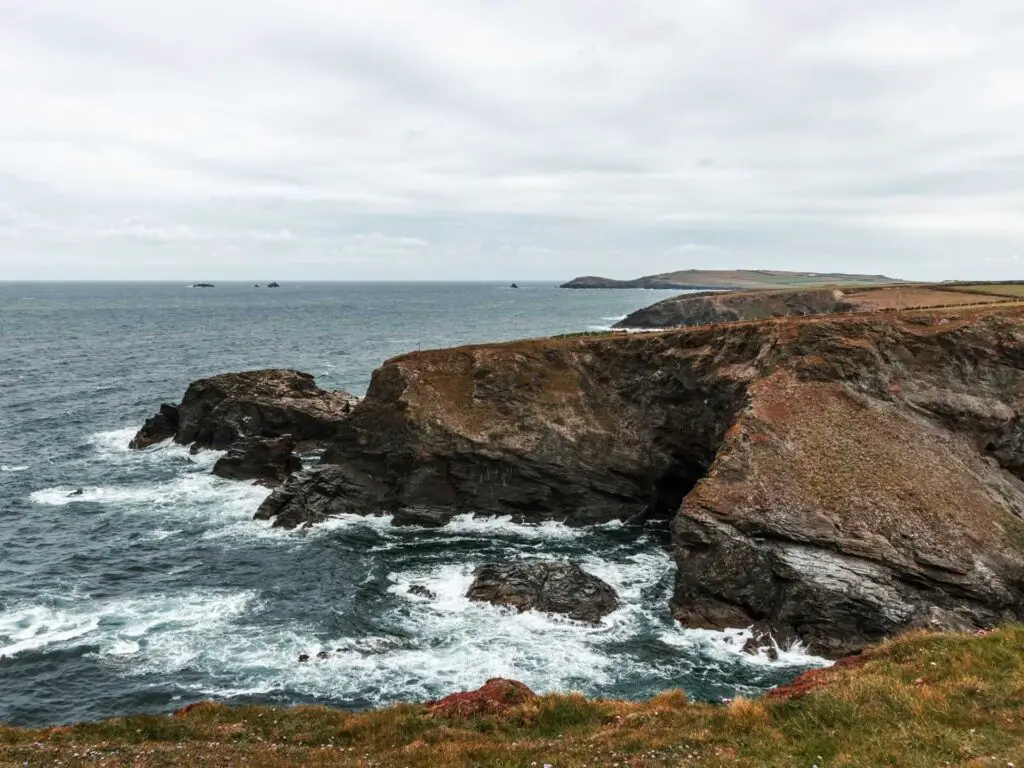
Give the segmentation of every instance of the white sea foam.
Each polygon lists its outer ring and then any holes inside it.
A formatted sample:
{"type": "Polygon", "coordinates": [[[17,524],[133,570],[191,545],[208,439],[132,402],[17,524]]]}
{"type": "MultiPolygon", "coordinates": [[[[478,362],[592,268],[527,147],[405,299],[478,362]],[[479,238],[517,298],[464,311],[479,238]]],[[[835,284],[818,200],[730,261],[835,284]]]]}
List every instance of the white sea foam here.
{"type": "Polygon", "coordinates": [[[752,634],[750,629],[727,629],[723,631],[684,628],[678,625],[674,629],[662,632],[658,638],[665,644],[725,662],[740,662],[753,665],[783,667],[824,667],[833,664],[829,660],[811,655],[803,645],[797,642],[785,647],[775,644],[777,658],[773,660],[769,657],[767,648],[761,648],[756,655],[745,653],[743,647],[752,634]]]}
{"type": "Polygon", "coordinates": [[[121,656],[139,653],[161,659],[161,668],[167,668],[169,660],[182,661],[179,649],[185,646],[195,647],[211,640],[210,634],[219,632],[253,602],[253,592],[226,593],[194,592],[176,596],[156,595],[127,600],[93,601],[87,598],[67,599],[52,605],[17,605],[0,614],[0,657],[11,657],[27,651],[61,649],[94,645],[101,656],[121,656]]]}
{"type": "Polygon", "coordinates": [[[0,472],[20,472],[28,470],[30,466],[24,465],[0,465],[0,472]]]}

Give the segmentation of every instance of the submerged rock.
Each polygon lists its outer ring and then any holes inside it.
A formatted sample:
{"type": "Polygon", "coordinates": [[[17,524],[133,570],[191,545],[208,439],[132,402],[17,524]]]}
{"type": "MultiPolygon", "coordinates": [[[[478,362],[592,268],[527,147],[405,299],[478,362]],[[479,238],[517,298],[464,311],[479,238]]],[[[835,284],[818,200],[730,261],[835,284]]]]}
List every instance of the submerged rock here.
{"type": "Polygon", "coordinates": [[[562,614],[572,619],[594,623],[618,608],[617,594],[608,584],[572,564],[553,562],[534,562],[536,563],[486,564],[476,569],[473,582],[467,593],[468,599],[512,607],[519,611],[532,610],[562,614]]]}
{"type": "Polygon", "coordinates": [[[436,599],[436,594],[428,588],[422,585],[416,584],[409,587],[407,591],[410,594],[429,599],[436,599]]]}
{"type": "Polygon", "coordinates": [[[224,374],[192,382],[179,406],[162,405],[160,413],[150,419],[131,443],[131,447],[139,448],[169,437],[182,444],[193,444],[224,451],[243,438],[292,436],[299,445],[323,443],[334,437],[342,421],[348,417],[358,399],[348,393],[327,391],[317,387],[311,375],[292,370],[271,369],[224,374]]]}
{"type": "Polygon", "coordinates": [[[213,468],[213,474],[231,480],[256,480],[265,485],[272,486],[280,485],[290,475],[302,469],[302,462],[293,452],[295,448],[295,441],[289,434],[279,438],[245,438],[234,444],[225,455],[218,459],[213,468]]]}

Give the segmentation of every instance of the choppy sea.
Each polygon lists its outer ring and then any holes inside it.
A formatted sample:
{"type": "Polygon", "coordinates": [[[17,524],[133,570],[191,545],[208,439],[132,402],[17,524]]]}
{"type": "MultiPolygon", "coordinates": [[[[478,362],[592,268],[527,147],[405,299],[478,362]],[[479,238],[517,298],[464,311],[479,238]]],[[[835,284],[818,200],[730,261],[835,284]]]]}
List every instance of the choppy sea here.
{"type": "Polygon", "coordinates": [[[354,709],[435,698],[500,676],[518,679],[538,691],[579,690],[591,695],[640,698],[677,686],[705,700],[757,693],[821,662],[789,648],[776,661],[740,653],[746,635],[681,629],[666,613],[674,572],[664,528],[521,526],[502,519],[461,518],[443,529],[392,528],[386,518],[343,518],[305,532],[282,532],[250,519],[267,490],[214,477],[208,472],[217,455],[164,444],[139,453],[126,449],[134,430],[164,401],[178,401],[190,381],[219,372],[288,366],[313,373],[321,386],[364,393],[372,370],[387,358],[410,350],[598,329],[669,294],[650,291],[569,291],[551,284],[423,283],[286,283],[274,290],[236,282],[205,290],[171,283],[0,283],[0,722],[39,725],[146,712],[165,712],[202,699],[282,704],[315,702],[354,709]],[[616,587],[624,606],[594,627],[535,613],[514,614],[463,598],[475,565],[488,559],[569,558],[616,587]],[[407,594],[414,582],[437,593],[433,601],[407,594]],[[329,650],[329,659],[300,665],[297,656],[329,650]]]}

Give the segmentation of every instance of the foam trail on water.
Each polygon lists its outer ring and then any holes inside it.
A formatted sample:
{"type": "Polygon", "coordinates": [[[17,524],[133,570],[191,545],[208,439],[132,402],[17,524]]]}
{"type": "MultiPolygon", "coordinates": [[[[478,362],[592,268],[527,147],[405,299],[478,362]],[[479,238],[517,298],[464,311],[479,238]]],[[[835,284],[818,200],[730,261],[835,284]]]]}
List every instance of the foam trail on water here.
{"type": "Polygon", "coordinates": [[[177,651],[182,645],[197,645],[210,641],[209,634],[220,632],[226,624],[246,610],[255,597],[252,592],[225,593],[209,592],[194,592],[173,596],[156,595],[134,599],[103,601],[64,598],[47,605],[18,605],[0,614],[0,657],[12,657],[28,651],[51,650],[88,646],[97,648],[100,655],[119,656],[138,653],[145,648],[143,655],[162,659],[160,666],[166,669],[171,658],[182,661],[177,651]]]}
{"type": "Polygon", "coordinates": [[[0,465],[0,472],[20,472],[28,470],[30,466],[24,465],[0,465]]]}

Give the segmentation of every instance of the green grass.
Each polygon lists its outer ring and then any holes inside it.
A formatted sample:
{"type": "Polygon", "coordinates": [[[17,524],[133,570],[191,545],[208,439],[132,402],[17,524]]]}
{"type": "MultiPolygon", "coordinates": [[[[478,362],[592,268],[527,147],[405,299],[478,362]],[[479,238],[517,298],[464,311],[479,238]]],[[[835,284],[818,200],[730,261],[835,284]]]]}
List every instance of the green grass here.
{"type": "Polygon", "coordinates": [[[984,294],[996,296],[1001,296],[1017,298],[1024,298],[1024,284],[1016,283],[993,283],[961,284],[957,283],[947,286],[940,286],[946,290],[952,290],[984,294]]]}
{"type": "Polygon", "coordinates": [[[865,654],[866,663],[814,673],[816,682],[799,695],[735,701],[723,707],[689,702],[681,692],[669,692],[642,703],[590,700],[577,695],[549,695],[502,714],[455,721],[433,718],[422,705],[406,705],[355,715],[316,706],[284,709],[203,704],[180,716],[140,716],[38,731],[0,727],[0,766],[100,765],[123,766],[218,765],[287,766],[486,766],[502,768],[548,764],[560,768],[587,766],[821,766],[991,766],[1024,765],[1024,628],[1014,625],[983,636],[915,634],[879,646],[865,654]]]}

